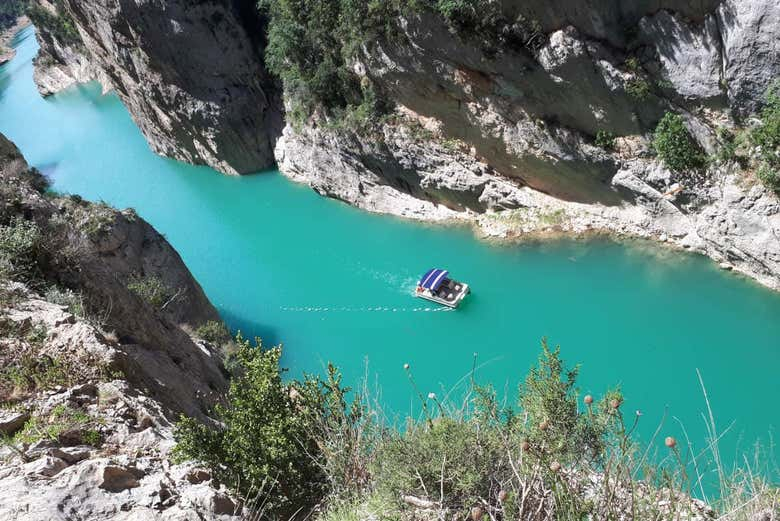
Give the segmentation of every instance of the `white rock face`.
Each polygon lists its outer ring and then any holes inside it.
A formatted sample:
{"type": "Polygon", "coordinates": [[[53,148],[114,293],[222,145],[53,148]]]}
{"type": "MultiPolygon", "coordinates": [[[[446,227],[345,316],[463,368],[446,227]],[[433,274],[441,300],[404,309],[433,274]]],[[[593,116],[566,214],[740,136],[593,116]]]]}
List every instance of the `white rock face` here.
{"type": "Polygon", "coordinates": [[[772,81],[780,76],[780,3],[775,0],[727,0],[722,3],[717,12],[719,26],[722,34],[724,79],[727,85],[730,104],[740,116],[746,116],[755,111],[762,100],[766,90],[772,81]]]}
{"type": "Polygon", "coordinates": [[[662,66],[661,76],[672,84],[674,90],[685,98],[705,101],[722,95],[721,80],[721,50],[720,35],[717,20],[714,15],[707,15],[702,23],[696,24],[683,20],[682,16],[665,11],[660,11],[654,15],[643,19],[638,23],[643,40],[655,48],[662,66]]]}

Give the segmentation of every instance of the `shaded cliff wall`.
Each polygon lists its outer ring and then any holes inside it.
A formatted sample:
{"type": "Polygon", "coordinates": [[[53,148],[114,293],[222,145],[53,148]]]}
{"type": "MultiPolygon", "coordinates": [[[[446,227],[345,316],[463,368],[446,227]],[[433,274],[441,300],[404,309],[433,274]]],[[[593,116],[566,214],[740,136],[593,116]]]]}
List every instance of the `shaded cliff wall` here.
{"type": "MultiPolygon", "coordinates": [[[[250,12],[243,1],[222,0],[205,2],[159,0],[143,2],[123,0],[64,0],[63,4],[78,29],[86,57],[93,68],[100,72],[98,79],[117,92],[144,134],[152,149],[159,154],[195,164],[205,164],[227,174],[248,173],[273,166],[273,146],[282,126],[281,101],[275,82],[265,71],[262,58],[262,21],[250,12]]],[[[50,37],[44,34],[40,38],[44,42],[50,37]]]]}

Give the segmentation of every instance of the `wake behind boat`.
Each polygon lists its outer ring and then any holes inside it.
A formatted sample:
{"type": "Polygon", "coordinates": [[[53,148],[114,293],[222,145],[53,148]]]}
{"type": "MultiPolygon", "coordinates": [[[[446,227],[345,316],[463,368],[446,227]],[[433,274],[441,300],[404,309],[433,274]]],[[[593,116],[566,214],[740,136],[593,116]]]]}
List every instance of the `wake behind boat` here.
{"type": "Polygon", "coordinates": [[[436,268],[432,268],[425,273],[418,283],[415,292],[415,296],[453,308],[457,308],[460,303],[471,290],[468,284],[456,281],[448,277],[449,271],[436,268]]]}

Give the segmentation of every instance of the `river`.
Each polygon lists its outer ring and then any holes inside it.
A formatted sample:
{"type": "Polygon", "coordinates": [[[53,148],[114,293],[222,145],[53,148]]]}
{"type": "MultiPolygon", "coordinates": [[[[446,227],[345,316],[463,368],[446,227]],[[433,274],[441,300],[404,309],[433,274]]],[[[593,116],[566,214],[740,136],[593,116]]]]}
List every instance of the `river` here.
{"type": "Polygon", "coordinates": [[[38,49],[31,27],[16,37],[17,58],[0,68],[0,130],[19,146],[29,161],[52,179],[54,189],[120,207],[133,207],[169,239],[231,327],[263,338],[266,345],[285,343],[284,361],[293,375],[320,370],[329,360],[341,367],[348,382],[356,382],[368,367],[371,382],[381,387],[381,403],[390,411],[404,413],[414,408],[415,396],[402,367],[409,362],[421,391],[444,394],[470,372],[474,353],[478,353],[477,379],[512,394],[537,357],[542,336],[561,346],[564,359],[581,365],[580,390],[599,396],[610,386],[620,385],[626,397],[625,412],[643,411],[638,432],[647,441],[665,416],[661,437],[671,434],[685,440],[682,425],[697,449],[705,447],[705,402],[696,372],[698,368],[706,385],[718,428],[727,431],[719,443],[728,462],[759,439],[767,448],[780,421],[780,296],[744,278],[721,271],[707,259],[638,243],[629,245],[602,240],[553,242],[498,246],[476,240],[469,229],[439,227],[369,214],[320,196],[273,171],[237,178],[159,157],[152,152],[116,95],[102,96],[97,85],[78,86],[44,101],[33,85],[31,61],[38,49]],[[473,286],[473,293],[459,310],[445,313],[410,295],[418,277],[431,266],[442,266],[473,286]]]}

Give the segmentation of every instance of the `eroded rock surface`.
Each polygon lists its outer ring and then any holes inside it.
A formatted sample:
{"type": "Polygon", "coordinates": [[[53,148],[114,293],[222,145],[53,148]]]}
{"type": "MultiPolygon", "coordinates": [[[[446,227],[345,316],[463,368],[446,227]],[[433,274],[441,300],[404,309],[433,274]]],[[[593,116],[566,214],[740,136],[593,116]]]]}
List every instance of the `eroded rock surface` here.
{"type": "Polygon", "coordinates": [[[39,37],[44,49],[36,77],[42,92],[48,94],[68,85],[61,77],[66,76],[76,81],[99,80],[105,88],[116,91],[141,129],[153,150],[162,155],[195,164],[205,164],[227,174],[250,173],[269,167],[274,163],[273,146],[282,126],[280,98],[274,83],[263,68],[261,42],[262,20],[243,17],[239,2],[221,0],[212,2],[174,1],[127,2],[116,0],[66,0],[63,4],[78,29],[82,42],[78,49],[61,48],[44,27],[39,37]],[[56,66],[46,67],[48,56],[55,57],[56,66]]]}

